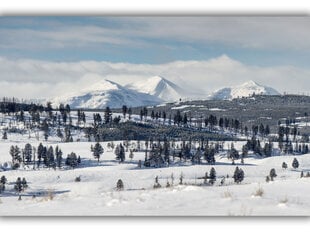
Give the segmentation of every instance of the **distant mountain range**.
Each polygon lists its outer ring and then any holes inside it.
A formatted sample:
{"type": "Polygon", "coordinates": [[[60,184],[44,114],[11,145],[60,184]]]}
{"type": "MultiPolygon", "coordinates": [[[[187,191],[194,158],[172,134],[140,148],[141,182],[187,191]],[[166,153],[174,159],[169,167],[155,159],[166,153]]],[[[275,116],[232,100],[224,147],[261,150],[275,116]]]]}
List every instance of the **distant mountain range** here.
{"type": "Polygon", "coordinates": [[[259,95],[280,95],[280,93],[276,90],[270,87],[264,86],[257,83],[251,80],[251,81],[246,82],[238,86],[222,88],[214,92],[208,97],[209,99],[224,100],[229,100],[240,97],[248,97],[254,94],[259,95]]]}
{"type": "MultiPolygon", "coordinates": [[[[73,108],[95,109],[104,108],[108,106],[111,108],[120,108],[124,105],[127,105],[128,107],[147,106],[157,105],[166,102],[175,102],[187,97],[190,95],[190,90],[185,90],[174,83],[160,76],[154,76],[142,81],[135,82],[124,86],[122,86],[114,82],[107,80],[103,80],[77,92],[72,92],[62,96],[59,96],[50,100],[56,107],[61,103],[68,104],[73,108]]],[[[253,81],[249,81],[239,86],[222,88],[205,97],[200,94],[204,99],[213,99],[228,100],[240,97],[247,97],[252,95],[253,93],[261,95],[279,95],[280,93],[273,88],[260,85],[253,81]]]]}

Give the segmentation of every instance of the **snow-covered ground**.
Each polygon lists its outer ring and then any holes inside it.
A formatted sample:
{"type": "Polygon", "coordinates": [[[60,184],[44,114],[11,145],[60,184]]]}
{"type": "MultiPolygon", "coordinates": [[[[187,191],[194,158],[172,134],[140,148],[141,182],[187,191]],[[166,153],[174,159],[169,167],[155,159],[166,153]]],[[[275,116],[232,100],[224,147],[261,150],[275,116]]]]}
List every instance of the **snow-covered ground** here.
{"type": "MultiPolygon", "coordinates": [[[[25,133],[8,133],[8,140],[0,140],[0,176],[5,175],[8,181],[5,192],[0,195],[0,215],[127,215],[224,215],[310,215],[310,178],[300,178],[301,171],[310,172],[310,154],[296,156],[300,164],[299,168],[295,170],[291,166],[294,156],[276,156],[269,158],[258,158],[251,154],[244,160],[246,164],[241,164],[239,159],[234,166],[224,153],[217,155],[215,167],[217,174],[217,180],[214,186],[204,185],[202,178],[206,172],[210,173],[211,166],[204,163],[200,165],[193,165],[190,161],[186,163],[176,161],[173,166],[160,168],[138,168],[139,159],[144,161],[144,152],[134,152],[134,158],[130,160],[126,151],[126,162],[120,164],[115,158],[114,151],[107,147],[107,142],[101,143],[105,151],[99,163],[93,158],[90,149],[94,142],[88,142],[83,132],[72,131],[73,141],[79,140],[81,142],[64,143],[56,136],[56,132],[52,130],[46,143],[43,138],[43,132],[29,131],[24,127],[23,123],[15,123],[12,117],[1,115],[0,130],[4,130],[8,124],[17,129],[25,129],[25,133]],[[59,146],[63,152],[64,160],[69,153],[74,152],[81,157],[81,165],[75,169],[63,168],[54,170],[46,168],[42,168],[34,170],[32,166],[14,170],[1,168],[6,163],[12,161],[9,152],[11,145],[17,145],[22,149],[27,142],[36,147],[41,143],[46,146],[59,146]],[[17,177],[25,177],[28,182],[29,187],[22,195],[22,200],[18,202],[18,196],[13,189],[17,177]],[[237,165],[244,170],[245,178],[241,184],[235,184],[232,177],[237,165]],[[277,176],[273,182],[266,183],[265,179],[272,168],[276,169],[277,176]],[[122,179],[124,183],[124,191],[115,191],[117,179],[122,179]],[[162,188],[153,189],[154,181],[157,175],[162,188]],[[289,166],[287,170],[282,170],[282,162],[286,162],[289,166]],[[184,177],[183,185],[178,184],[181,173],[184,177]],[[75,182],[75,178],[81,176],[81,182],[75,182]],[[226,176],[225,183],[221,185],[222,178],[226,176]],[[264,194],[257,194],[258,190],[262,190],[264,194]],[[165,187],[168,181],[172,187],[165,187]],[[172,174],[174,178],[173,184],[171,178],[172,174]]],[[[86,125],[91,125],[93,113],[86,113],[86,125]]],[[[76,112],[71,112],[73,126],[77,123],[76,112]]],[[[235,142],[234,147],[240,151],[244,142],[235,142]]],[[[132,121],[140,120],[138,115],[132,115],[132,121]]],[[[224,143],[224,150],[230,146],[231,142],[224,143]]],[[[122,141],[114,141],[115,145],[122,141]]],[[[133,145],[137,142],[133,141],[133,145]]]]}
{"type": "MultiPolygon", "coordinates": [[[[231,178],[236,167],[224,156],[217,155],[215,167],[217,174],[217,181],[214,186],[199,185],[204,181],[199,178],[204,176],[205,172],[210,173],[211,166],[205,164],[201,165],[182,164],[178,166],[159,168],[147,168],[139,169],[137,163],[144,158],[144,153],[135,153],[132,161],[126,156],[126,163],[120,164],[116,161],[113,151],[107,148],[107,143],[103,143],[105,152],[98,164],[92,156],[90,150],[91,143],[87,142],[78,143],[57,143],[66,155],[73,151],[82,157],[82,163],[80,167],[75,169],[47,170],[49,169],[32,170],[32,167],[16,170],[5,171],[0,174],[6,176],[9,182],[6,193],[1,196],[0,215],[123,215],[258,215],[310,215],[310,178],[300,178],[301,169],[305,172],[310,171],[310,154],[297,157],[300,167],[294,171],[291,167],[293,156],[280,156],[262,159],[251,157],[245,159],[245,164],[235,163],[245,171],[245,180],[240,184],[235,184],[231,178]],[[18,177],[25,177],[28,182],[29,188],[23,193],[22,200],[18,202],[18,197],[12,189],[13,183],[18,177]],[[275,168],[278,175],[273,182],[266,183],[265,179],[271,168],[275,168]],[[122,179],[125,187],[123,191],[115,191],[117,179],[122,179]],[[153,190],[154,180],[157,175],[162,188],[153,190]],[[165,188],[167,181],[171,182],[172,173],[175,179],[172,187],[165,188]],[[182,172],[184,176],[184,184],[179,186],[179,178],[182,172]],[[290,166],[285,170],[281,169],[282,162],[286,162],[290,166]],[[230,175],[222,186],[220,184],[221,178],[230,175]],[[262,196],[255,196],[259,188],[263,190],[262,196]],[[74,181],[77,176],[81,176],[81,182],[74,181]]],[[[9,149],[11,142],[4,143],[0,142],[0,164],[10,160],[9,149]]],[[[240,147],[242,142],[238,142],[235,147],[240,147]]]]}

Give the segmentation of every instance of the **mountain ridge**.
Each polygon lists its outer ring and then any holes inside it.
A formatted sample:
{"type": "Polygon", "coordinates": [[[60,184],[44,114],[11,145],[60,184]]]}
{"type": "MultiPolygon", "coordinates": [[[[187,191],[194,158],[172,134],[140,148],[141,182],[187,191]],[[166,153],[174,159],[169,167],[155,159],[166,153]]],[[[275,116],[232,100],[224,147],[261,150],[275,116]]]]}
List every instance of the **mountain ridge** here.
{"type": "Polygon", "coordinates": [[[162,100],[154,96],[142,93],[129,89],[114,82],[109,80],[103,79],[103,80],[81,90],[77,92],[72,92],[68,94],[52,99],[51,102],[56,105],[62,103],[68,104],[73,108],[89,108],[93,109],[104,108],[108,106],[111,108],[120,108],[124,105],[127,105],[128,107],[145,106],[154,105],[162,103],[162,100]]]}
{"type": "Polygon", "coordinates": [[[259,84],[256,82],[252,80],[250,80],[240,85],[231,87],[225,87],[215,91],[209,95],[209,99],[229,100],[240,97],[248,97],[254,94],[259,95],[281,95],[278,91],[273,88],[259,84]]]}

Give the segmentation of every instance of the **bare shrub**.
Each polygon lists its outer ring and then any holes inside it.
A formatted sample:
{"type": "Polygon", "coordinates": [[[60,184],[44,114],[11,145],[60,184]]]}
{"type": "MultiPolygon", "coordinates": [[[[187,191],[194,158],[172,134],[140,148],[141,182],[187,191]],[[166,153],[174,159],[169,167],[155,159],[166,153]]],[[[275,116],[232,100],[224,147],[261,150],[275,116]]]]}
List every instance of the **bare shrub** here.
{"type": "Polygon", "coordinates": [[[231,192],[227,190],[227,191],[224,192],[222,196],[224,197],[222,198],[232,198],[232,193],[231,192]]]}
{"type": "Polygon", "coordinates": [[[262,197],[264,193],[264,191],[262,187],[259,187],[253,195],[257,197],[262,197]]]}
{"type": "Polygon", "coordinates": [[[283,199],[280,199],[279,203],[284,204],[286,204],[288,201],[288,199],[286,195],[283,199]]]}
{"type": "Polygon", "coordinates": [[[55,196],[54,190],[50,189],[49,188],[44,198],[45,201],[53,200],[55,196]]]}

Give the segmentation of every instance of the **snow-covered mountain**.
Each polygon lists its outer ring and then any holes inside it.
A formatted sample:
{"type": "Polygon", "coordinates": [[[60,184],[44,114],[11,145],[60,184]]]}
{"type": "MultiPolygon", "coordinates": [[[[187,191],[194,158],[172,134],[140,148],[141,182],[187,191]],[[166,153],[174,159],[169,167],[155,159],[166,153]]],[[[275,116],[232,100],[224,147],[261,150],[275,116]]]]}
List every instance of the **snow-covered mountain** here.
{"type": "Polygon", "coordinates": [[[177,101],[181,98],[185,96],[186,96],[186,91],[180,87],[164,78],[160,76],[149,77],[148,79],[136,82],[126,85],[127,88],[140,92],[152,95],[161,99],[165,102],[170,102],[177,101]]]}
{"type": "Polygon", "coordinates": [[[95,109],[104,108],[108,106],[111,108],[119,108],[126,104],[129,107],[144,106],[155,105],[163,102],[162,100],[156,97],[145,93],[138,92],[134,90],[129,89],[111,81],[107,80],[103,80],[77,92],[72,92],[66,95],[58,97],[50,100],[57,107],[60,103],[69,104],[73,108],[86,108],[95,109]]]}
{"type": "Polygon", "coordinates": [[[251,81],[246,82],[241,85],[233,87],[228,87],[220,89],[212,93],[209,97],[209,99],[229,100],[240,97],[246,97],[250,96],[254,93],[257,95],[280,95],[280,93],[276,90],[270,87],[264,86],[257,83],[251,80],[251,81]]]}

